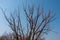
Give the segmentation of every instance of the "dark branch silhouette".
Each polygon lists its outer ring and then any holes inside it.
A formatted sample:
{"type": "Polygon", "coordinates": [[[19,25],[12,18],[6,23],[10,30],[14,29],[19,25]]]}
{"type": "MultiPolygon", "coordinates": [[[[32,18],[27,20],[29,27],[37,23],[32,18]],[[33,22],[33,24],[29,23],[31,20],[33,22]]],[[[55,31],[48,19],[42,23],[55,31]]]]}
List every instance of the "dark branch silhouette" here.
{"type": "Polygon", "coordinates": [[[47,26],[51,21],[54,21],[54,17],[55,15],[51,16],[51,14],[50,14],[51,12],[49,11],[48,14],[45,13],[43,9],[41,10],[39,6],[37,8],[36,11],[38,11],[36,12],[36,15],[34,15],[34,12],[35,10],[34,10],[34,5],[33,4],[31,8],[28,8],[28,11],[27,11],[27,9],[25,8],[23,9],[25,13],[26,17],[28,23],[27,23],[27,31],[26,32],[27,32],[27,35],[25,36],[25,34],[24,31],[22,27],[23,27],[21,23],[21,18],[20,18],[20,11],[18,10],[18,13],[17,14],[18,14],[18,16],[16,16],[18,18],[16,19],[14,16],[14,15],[11,14],[11,17],[9,18],[6,16],[5,11],[2,10],[3,14],[4,14],[4,16],[7,22],[9,23],[9,26],[12,30],[14,33],[15,36],[14,36],[14,40],[43,40],[41,39],[41,34],[48,32],[47,30],[49,30],[47,26]],[[41,19],[41,22],[40,19],[41,19]],[[29,13],[28,12],[29,11],[29,13]],[[42,17],[40,18],[40,17],[42,17]],[[34,16],[33,16],[34,15],[34,16]],[[42,18],[42,19],[41,19],[42,18]],[[17,20],[17,21],[16,21],[17,20]]]}

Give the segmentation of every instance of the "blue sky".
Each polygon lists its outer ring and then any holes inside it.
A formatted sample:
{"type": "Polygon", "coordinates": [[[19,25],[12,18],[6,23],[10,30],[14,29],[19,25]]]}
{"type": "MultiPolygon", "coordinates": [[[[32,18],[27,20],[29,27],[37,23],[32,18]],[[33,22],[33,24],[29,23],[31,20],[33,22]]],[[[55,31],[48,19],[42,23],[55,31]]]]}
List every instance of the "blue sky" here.
{"type": "MultiPolygon", "coordinates": [[[[56,19],[53,23],[52,21],[51,25],[52,29],[57,33],[51,32],[50,31],[48,35],[45,35],[46,40],[60,40],[59,36],[60,38],[60,0],[38,0],[39,1],[37,2],[37,0],[34,0],[33,1],[36,6],[37,4],[38,3],[39,3],[41,7],[43,7],[46,12],[49,10],[51,10],[51,12],[55,11],[56,13],[56,17],[55,15],[56,19]],[[43,4],[43,5],[42,6],[42,4],[43,4]]],[[[4,10],[7,9],[6,14],[8,16],[10,15],[8,14],[14,10],[14,9],[18,8],[19,5],[20,7],[20,12],[23,13],[22,8],[23,8],[23,4],[24,3],[25,5],[26,3],[26,1],[24,0],[23,1],[23,3],[22,3],[22,0],[0,0],[0,7],[4,9],[4,10]]],[[[0,35],[5,34],[7,33],[5,32],[9,33],[7,32],[11,32],[9,26],[8,28],[8,24],[5,19],[1,10],[0,11],[0,35]]],[[[23,15],[25,14],[21,14],[22,19],[21,19],[23,23],[21,24],[25,23],[27,21],[24,22],[24,16],[23,15]]],[[[32,4],[31,3],[33,2],[28,0],[28,3],[32,4]]],[[[53,14],[52,12],[51,14],[53,14]]],[[[25,25],[24,24],[24,26],[25,26],[25,25]]]]}

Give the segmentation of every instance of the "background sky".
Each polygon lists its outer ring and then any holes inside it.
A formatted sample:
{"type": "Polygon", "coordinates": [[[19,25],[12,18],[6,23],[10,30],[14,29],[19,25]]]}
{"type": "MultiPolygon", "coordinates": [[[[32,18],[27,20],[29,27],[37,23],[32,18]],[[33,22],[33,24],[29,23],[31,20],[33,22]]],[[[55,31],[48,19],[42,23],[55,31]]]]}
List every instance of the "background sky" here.
{"type": "MultiPolygon", "coordinates": [[[[50,31],[48,35],[45,35],[46,40],[60,40],[59,36],[60,38],[60,0],[38,0],[38,3],[37,0],[33,0],[33,2],[28,0],[29,5],[30,4],[34,2],[35,5],[40,4],[41,8],[43,7],[46,12],[49,10],[51,10],[52,14],[51,12],[52,15],[54,10],[56,12],[56,16],[54,17],[56,17],[55,21],[51,23],[52,30],[53,30],[57,33],[51,32],[50,31]],[[43,4],[43,5],[42,6],[42,4],[43,4]]],[[[24,24],[24,25],[22,26],[24,26],[26,25],[23,23],[27,22],[23,20],[25,20],[25,19],[23,15],[24,15],[22,9],[23,11],[23,2],[25,6],[26,4],[26,0],[0,0],[0,8],[3,8],[4,10],[7,9],[6,11],[6,15],[9,16],[9,13],[12,12],[14,11],[12,10],[18,9],[16,8],[20,7],[21,16],[22,20],[21,18],[22,22],[23,25],[24,24]]],[[[7,33],[5,32],[10,33],[11,32],[10,27],[9,29],[8,24],[5,19],[1,10],[0,11],[0,35],[5,34],[7,33]]]]}

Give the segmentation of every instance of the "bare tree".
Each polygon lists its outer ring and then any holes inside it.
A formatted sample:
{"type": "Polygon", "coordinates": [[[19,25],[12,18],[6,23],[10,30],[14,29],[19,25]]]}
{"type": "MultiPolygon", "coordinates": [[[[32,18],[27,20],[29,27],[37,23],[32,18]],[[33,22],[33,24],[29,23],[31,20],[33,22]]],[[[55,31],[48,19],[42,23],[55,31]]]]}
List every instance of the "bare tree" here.
{"type": "Polygon", "coordinates": [[[33,16],[34,15],[34,6],[32,5],[32,7],[31,8],[28,8],[29,11],[29,15],[27,11],[27,9],[24,9],[24,11],[26,15],[26,17],[29,24],[29,28],[28,28],[28,26],[27,26],[27,30],[29,29],[29,31],[27,31],[27,33],[29,38],[29,40],[38,40],[38,38],[40,38],[41,34],[43,34],[43,33],[47,33],[50,29],[47,27],[49,23],[54,20],[55,18],[53,18],[55,16],[55,14],[53,16],[51,16],[50,11],[48,12],[48,14],[45,13],[43,9],[42,10],[40,8],[39,5],[36,10],[37,10],[36,16],[33,16]],[[41,17],[42,18],[41,21],[39,20],[40,19],[39,17],[41,17]],[[41,16],[42,16],[42,17],[41,16]]]}
{"type": "Polygon", "coordinates": [[[51,14],[50,10],[47,15],[42,8],[42,11],[39,6],[36,8],[36,10],[33,9],[35,8],[33,4],[30,8],[28,6],[28,12],[26,8],[24,8],[24,10],[28,24],[27,22],[27,32],[26,30],[27,34],[25,37],[24,31],[22,27],[23,27],[21,23],[21,22],[20,18],[21,20],[20,16],[20,12],[19,9],[17,14],[18,14],[17,19],[15,19],[14,15],[11,14],[11,17],[9,18],[5,15],[5,11],[2,10],[5,18],[9,24],[10,29],[11,28],[15,35],[14,39],[17,40],[43,40],[38,38],[41,38],[41,34],[46,33],[49,31],[49,28],[47,27],[50,22],[53,21],[54,21],[54,16],[56,15],[51,16],[50,12],[51,14]],[[37,11],[35,16],[34,13],[35,15],[34,11],[37,11]],[[16,22],[16,20],[17,20],[17,21],[16,22]],[[40,20],[41,20],[41,21],[40,22],[40,20]]]}

